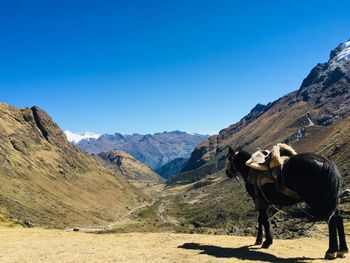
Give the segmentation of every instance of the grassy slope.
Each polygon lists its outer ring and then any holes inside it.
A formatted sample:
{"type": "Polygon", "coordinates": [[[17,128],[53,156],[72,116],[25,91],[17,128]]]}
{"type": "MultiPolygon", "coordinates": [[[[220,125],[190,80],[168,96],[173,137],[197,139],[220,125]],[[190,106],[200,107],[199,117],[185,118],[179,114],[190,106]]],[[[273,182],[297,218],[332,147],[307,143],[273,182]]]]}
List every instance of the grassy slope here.
{"type": "Polygon", "coordinates": [[[62,227],[76,225],[100,224],[115,220],[127,211],[126,206],[136,205],[144,199],[137,189],[127,183],[124,179],[102,166],[93,158],[82,152],[67,141],[63,133],[59,128],[45,112],[36,108],[37,115],[35,118],[33,109],[18,109],[5,104],[0,104],[0,136],[1,140],[0,149],[0,205],[2,212],[6,217],[21,221],[28,220],[35,224],[50,227],[62,227]]]}
{"type": "Polygon", "coordinates": [[[317,127],[314,128],[312,127],[309,128],[305,139],[295,144],[295,148],[300,152],[317,152],[327,157],[336,163],[344,179],[345,187],[350,187],[350,164],[349,160],[350,154],[350,116],[330,126],[321,128],[317,127]]]}

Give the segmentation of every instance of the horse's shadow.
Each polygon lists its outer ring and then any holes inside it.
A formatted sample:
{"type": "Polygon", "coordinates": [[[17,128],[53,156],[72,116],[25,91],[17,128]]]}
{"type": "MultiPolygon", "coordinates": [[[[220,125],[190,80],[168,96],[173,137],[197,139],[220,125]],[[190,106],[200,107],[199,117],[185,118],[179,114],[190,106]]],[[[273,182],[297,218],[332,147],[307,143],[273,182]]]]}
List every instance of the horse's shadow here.
{"type": "Polygon", "coordinates": [[[242,260],[246,260],[266,262],[277,263],[300,263],[312,260],[315,260],[315,258],[300,257],[292,258],[280,258],[274,255],[265,252],[252,246],[244,246],[237,248],[227,248],[210,245],[204,245],[196,243],[185,243],[177,248],[196,250],[202,250],[201,254],[205,254],[219,258],[236,258],[242,260]]]}

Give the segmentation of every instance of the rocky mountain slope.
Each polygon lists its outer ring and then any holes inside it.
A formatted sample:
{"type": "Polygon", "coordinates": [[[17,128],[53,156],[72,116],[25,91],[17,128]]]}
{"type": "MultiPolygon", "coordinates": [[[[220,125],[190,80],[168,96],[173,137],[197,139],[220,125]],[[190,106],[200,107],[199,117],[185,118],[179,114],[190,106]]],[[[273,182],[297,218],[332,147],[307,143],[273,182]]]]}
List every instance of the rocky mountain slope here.
{"type": "MultiPolygon", "coordinates": [[[[182,173],[173,179],[173,183],[191,181],[216,172],[224,168],[226,161],[226,150],[229,145],[233,147],[242,146],[247,150],[252,152],[259,148],[268,148],[279,142],[286,142],[290,144],[296,144],[296,149],[299,151],[297,142],[304,140],[306,145],[312,141],[311,130],[323,130],[328,126],[336,123],[350,115],[350,41],[340,45],[331,52],[329,61],[315,66],[304,80],[298,90],[290,93],[273,102],[266,105],[259,104],[246,116],[236,123],[220,131],[218,135],[212,136],[207,140],[197,145],[182,173]]],[[[315,147],[314,152],[322,149],[315,147]]],[[[299,150],[308,150],[305,146],[299,150]]],[[[334,143],[328,147],[335,147],[334,143]]],[[[346,170],[345,176],[349,175],[346,170]]],[[[344,170],[341,163],[340,168],[344,170]]]]}
{"type": "Polygon", "coordinates": [[[150,168],[146,165],[137,160],[127,153],[119,150],[118,150],[107,153],[99,153],[97,156],[103,160],[106,165],[110,166],[125,177],[129,182],[138,187],[144,187],[156,184],[162,183],[163,179],[156,173],[150,168]]]}
{"type": "Polygon", "coordinates": [[[97,154],[103,152],[109,152],[113,150],[121,150],[128,153],[138,160],[144,163],[153,169],[157,169],[174,159],[179,158],[189,158],[191,153],[196,145],[208,137],[205,135],[190,134],[178,131],[171,132],[168,132],[143,135],[136,134],[128,135],[124,135],[117,133],[110,135],[103,135],[97,139],[88,139],[80,141],[77,145],[79,148],[91,154],[97,154]]]}
{"type": "Polygon", "coordinates": [[[0,102],[0,210],[4,217],[20,221],[30,221],[36,225],[51,227],[58,227],[101,224],[115,220],[127,211],[127,206],[132,207],[140,204],[145,198],[137,189],[125,181],[123,177],[104,167],[92,157],[77,148],[67,141],[63,132],[55,123],[46,112],[37,107],[19,109],[0,102]]]}
{"type": "Polygon", "coordinates": [[[157,173],[163,177],[163,178],[168,179],[173,176],[176,175],[182,171],[186,164],[187,164],[188,160],[187,158],[177,158],[173,160],[172,160],[156,170],[157,173]]]}
{"type": "Polygon", "coordinates": [[[336,163],[340,169],[343,176],[345,187],[350,188],[350,164],[349,160],[350,154],[350,116],[347,117],[338,121],[331,125],[324,127],[313,127],[308,129],[306,135],[305,139],[297,142],[293,145],[301,152],[317,152],[327,157],[336,163]]]}

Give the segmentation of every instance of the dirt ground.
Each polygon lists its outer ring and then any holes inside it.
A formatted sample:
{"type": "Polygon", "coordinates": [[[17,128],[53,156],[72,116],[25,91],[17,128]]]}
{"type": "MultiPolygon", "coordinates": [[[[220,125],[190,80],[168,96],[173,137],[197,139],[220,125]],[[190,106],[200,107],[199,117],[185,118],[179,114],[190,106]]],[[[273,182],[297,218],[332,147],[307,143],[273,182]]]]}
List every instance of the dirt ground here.
{"type": "MultiPolygon", "coordinates": [[[[14,228],[0,228],[0,262],[175,262],[276,262],[280,263],[289,262],[325,262],[323,258],[327,245],[327,239],[306,238],[291,240],[275,240],[271,248],[267,250],[251,245],[254,241],[254,237],[221,236],[213,235],[158,233],[99,234],[90,234],[78,232],[70,232],[59,230],[47,230],[36,228],[32,229],[14,228]]],[[[334,262],[349,262],[348,259],[338,259],[334,262]]]]}

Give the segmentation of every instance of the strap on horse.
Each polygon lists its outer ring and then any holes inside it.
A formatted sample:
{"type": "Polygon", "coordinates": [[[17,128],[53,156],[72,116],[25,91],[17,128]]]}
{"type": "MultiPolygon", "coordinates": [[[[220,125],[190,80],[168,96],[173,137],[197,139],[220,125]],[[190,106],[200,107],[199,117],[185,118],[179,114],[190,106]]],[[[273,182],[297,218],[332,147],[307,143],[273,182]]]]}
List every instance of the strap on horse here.
{"type": "Polygon", "coordinates": [[[299,195],[294,191],[287,187],[285,185],[284,176],[283,178],[282,173],[283,165],[278,168],[272,169],[273,168],[269,168],[269,172],[272,179],[273,179],[276,190],[285,195],[291,198],[296,199],[301,199],[299,195]],[[278,178],[280,178],[282,183],[279,182],[278,178]]]}
{"type": "Polygon", "coordinates": [[[262,188],[262,186],[269,183],[273,183],[275,187],[276,190],[282,194],[294,199],[300,200],[301,199],[299,195],[296,192],[285,186],[284,181],[282,176],[281,175],[282,181],[282,183],[278,182],[278,178],[272,173],[277,171],[275,171],[269,170],[268,176],[265,174],[260,174],[262,173],[255,174],[254,182],[253,180],[255,194],[257,198],[262,197],[267,203],[271,205],[272,203],[267,197],[264,192],[262,188]]]}

